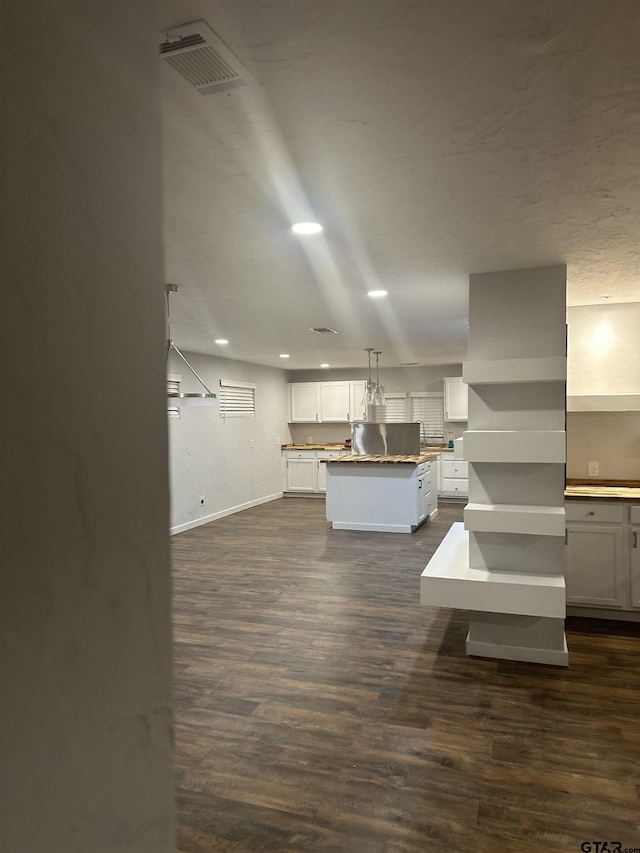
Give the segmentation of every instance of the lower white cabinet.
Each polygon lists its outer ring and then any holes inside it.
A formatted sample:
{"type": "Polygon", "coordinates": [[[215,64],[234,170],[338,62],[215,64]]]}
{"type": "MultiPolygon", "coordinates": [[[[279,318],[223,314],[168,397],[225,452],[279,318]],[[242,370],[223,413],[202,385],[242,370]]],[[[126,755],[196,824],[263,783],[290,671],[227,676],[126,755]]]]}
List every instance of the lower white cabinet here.
{"type": "Polygon", "coordinates": [[[451,497],[468,498],[469,489],[468,486],[468,462],[457,459],[441,458],[440,465],[440,495],[444,497],[451,497]]]}
{"type": "Polygon", "coordinates": [[[606,503],[568,501],[565,506],[566,517],[565,558],[566,596],[567,605],[611,612],[612,618],[615,611],[627,614],[624,618],[640,619],[640,528],[630,523],[634,518],[631,512],[640,508],[622,503],[606,503]]]}
{"type": "Polygon", "coordinates": [[[307,494],[312,495],[326,493],[326,463],[321,460],[343,455],[349,451],[293,450],[295,451],[283,451],[284,468],[283,487],[284,492],[307,494]]]}

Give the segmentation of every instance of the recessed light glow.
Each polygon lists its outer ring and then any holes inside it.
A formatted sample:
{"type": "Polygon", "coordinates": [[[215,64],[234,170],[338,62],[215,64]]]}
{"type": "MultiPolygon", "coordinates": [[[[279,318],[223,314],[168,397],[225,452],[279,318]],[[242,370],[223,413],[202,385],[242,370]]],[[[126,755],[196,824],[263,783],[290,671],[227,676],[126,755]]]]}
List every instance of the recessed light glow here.
{"type": "Polygon", "coordinates": [[[285,353],[282,353],[278,356],[281,358],[286,359],[290,357],[290,355],[285,353]]]}
{"type": "Polygon", "coordinates": [[[378,298],[382,298],[388,295],[387,290],[372,290],[367,292],[367,295],[371,298],[377,299],[378,298]]]}
{"type": "Polygon", "coordinates": [[[219,338],[221,339],[215,339],[215,341],[214,342],[219,345],[225,345],[229,343],[230,342],[226,339],[225,339],[219,338]]]}
{"type": "Polygon", "coordinates": [[[293,225],[292,229],[294,233],[305,235],[315,234],[320,232],[324,229],[319,223],[313,222],[301,222],[293,225]]]}
{"type": "Polygon", "coordinates": [[[319,366],[322,368],[329,368],[330,366],[330,364],[328,363],[323,363],[319,366]]]}

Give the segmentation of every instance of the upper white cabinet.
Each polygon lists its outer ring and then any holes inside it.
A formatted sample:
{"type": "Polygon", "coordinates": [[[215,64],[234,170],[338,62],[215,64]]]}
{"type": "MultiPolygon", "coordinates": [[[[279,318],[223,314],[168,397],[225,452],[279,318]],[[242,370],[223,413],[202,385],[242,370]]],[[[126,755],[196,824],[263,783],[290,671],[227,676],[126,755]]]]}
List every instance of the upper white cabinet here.
{"type": "Polygon", "coordinates": [[[365,381],[344,381],[289,383],[289,423],[323,422],[346,423],[355,420],[366,420],[366,410],[362,405],[366,385],[365,381]]]}
{"type": "Polygon", "coordinates": [[[461,377],[444,377],[444,421],[468,421],[468,387],[461,377]]]}
{"type": "Polygon", "coordinates": [[[321,420],[320,415],[320,390],[319,383],[293,383],[289,385],[289,422],[317,422],[321,420]]]}
{"type": "Polygon", "coordinates": [[[320,419],[325,422],[329,421],[338,422],[348,422],[350,418],[350,383],[347,381],[333,381],[320,383],[320,419]]]}
{"type": "Polygon", "coordinates": [[[367,384],[366,380],[350,381],[350,407],[349,412],[351,421],[367,421],[367,410],[366,406],[363,402],[367,384]]]}

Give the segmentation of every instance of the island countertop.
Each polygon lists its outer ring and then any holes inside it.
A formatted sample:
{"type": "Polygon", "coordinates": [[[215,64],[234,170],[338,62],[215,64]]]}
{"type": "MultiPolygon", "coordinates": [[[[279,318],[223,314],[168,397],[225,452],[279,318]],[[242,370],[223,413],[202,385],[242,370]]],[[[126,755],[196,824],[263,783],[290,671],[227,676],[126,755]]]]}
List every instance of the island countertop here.
{"type": "Polygon", "coordinates": [[[432,460],[438,458],[438,452],[410,455],[358,455],[352,454],[319,461],[332,465],[337,464],[360,464],[364,463],[385,464],[403,464],[418,465],[432,460]]]}

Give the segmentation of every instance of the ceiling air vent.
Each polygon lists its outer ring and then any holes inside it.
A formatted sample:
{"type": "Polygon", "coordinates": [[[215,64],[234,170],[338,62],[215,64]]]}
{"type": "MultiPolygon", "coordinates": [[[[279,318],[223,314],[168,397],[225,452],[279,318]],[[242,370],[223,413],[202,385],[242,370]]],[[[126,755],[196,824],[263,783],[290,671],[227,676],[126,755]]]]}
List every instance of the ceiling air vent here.
{"type": "Polygon", "coordinates": [[[326,327],[314,327],[310,329],[310,330],[319,334],[339,334],[336,330],[326,327]]]}
{"type": "Polygon", "coordinates": [[[248,85],[254,78],[238,59],[204,21],[199,20],[167,30],[164,34],[164,39],[159,48],[161,57],[188,81],[191,86],[202,95],[213,94],[248,85]]]}

